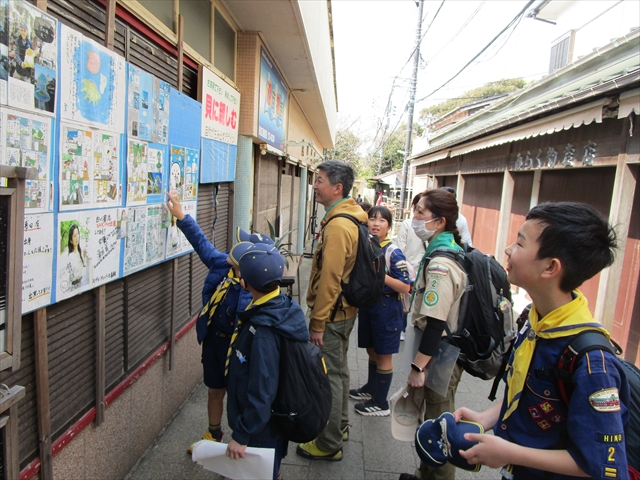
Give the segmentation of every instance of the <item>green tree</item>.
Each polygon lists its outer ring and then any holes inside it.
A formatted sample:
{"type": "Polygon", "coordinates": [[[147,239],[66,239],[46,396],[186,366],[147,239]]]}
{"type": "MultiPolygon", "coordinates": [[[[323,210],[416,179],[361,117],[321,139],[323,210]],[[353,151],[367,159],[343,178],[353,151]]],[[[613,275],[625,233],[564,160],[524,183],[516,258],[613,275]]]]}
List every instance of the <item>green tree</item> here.
{"type": "Polygon", "coordinates": [[[459,98],[453,98],[421,110],[419,118],[421,122],[426,122],[429,117],[440,117],[460,106],[497,95],[512,92],[525,87],[527,82],[521,78],[514,78],[510,79],[504,79],[489,83],[465,92],[459,98]]]}
{"type": "Polygon", "coordinates": [[[352,121],[341,119],[339,122],[336,133],[335,148],[328,152],[328,158],[339,160],[350,165],[353,169],[358,179],[366,167],[366,160],[361,152],[363,143],[361,136],[357,133],[359,120],[352,121]]]}

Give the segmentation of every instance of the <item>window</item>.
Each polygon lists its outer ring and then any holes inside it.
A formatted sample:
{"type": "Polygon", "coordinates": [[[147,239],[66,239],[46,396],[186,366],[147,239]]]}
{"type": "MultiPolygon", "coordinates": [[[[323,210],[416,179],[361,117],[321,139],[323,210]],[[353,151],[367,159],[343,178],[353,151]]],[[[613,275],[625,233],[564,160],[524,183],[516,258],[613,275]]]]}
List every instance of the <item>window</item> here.
{"type": "Polygon", "coordinates": [[[563,67],[572,61],[574,40],[575,36],[575,30],[571,30],[557,40],[552,44],[549,69],[549,74],[563,67]]]}
{"type": "Polygon", "coordinates": [[[214,17],[214,59],[213,63],[216,68],[230,79],[235,81],[235,67],[236,45],[236,34],[234,30],[224,17],[216,7],[214,17]]]}
{"type": "Polygon", "coordinates": [[[184,41],[205,59],[210,61],[211,57],[211,10],[212,6],[210,0],[184,0],[179,2],[179,10],[184,18],[184,41]]]}
{"type": "Polygon", "coordinates": [[[140,4],[156,17],[161,22],[165,25],[172,31],[174,31],[174,24],[173,1],[144,0],[138,0],[140,4]]]}

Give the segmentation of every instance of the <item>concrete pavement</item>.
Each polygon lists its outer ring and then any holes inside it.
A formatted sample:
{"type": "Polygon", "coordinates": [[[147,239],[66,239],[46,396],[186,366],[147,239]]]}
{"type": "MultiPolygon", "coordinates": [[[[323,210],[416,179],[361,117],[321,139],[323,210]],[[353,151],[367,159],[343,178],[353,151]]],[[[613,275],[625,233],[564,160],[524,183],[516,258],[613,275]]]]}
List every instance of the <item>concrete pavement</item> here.
{"type": "MultiPolygon", "coordinates": [[[[344,445],[342,462],[313,461],[301,458],[295,452],[296,444],[289,443],[289,455],[284,459],[281,472],[285,479],[374,479],[395,480],[403,472],[413,472],[419,461],[413,443],[400,442],[391,437],[391,417],[364,417],[354,412],[350,415],[350,439],[344,445]]],[[[204,384],[200,384],[157,438],[154,443],[127,476],[127,480],[163,480],[187,478],[197,480],[204,479],[215,480],[223,478],[193,462],[186,451],[190,444],[200,439],[207,425],[206,401],[207,390],[204,384]]],[[[491,381],[482,381],[464,373],[457,392],[456,406],[465,406],[480,411],[492,406],[487,399],[491,386],[491,381]]],[[[357,349],[357,328],[354,328],[349,347],[349,365],[351,373],[351,387],[355,388],[366,383],[368,359],[365,349],[357,349]]],[[[406,381],[406,375],[400,372],[400,362],[405,342],[401,342],[401,352],[394,356],[394,377],[390,395],[399,389],[406,381]]],[[[472,473],[458,470],[457,479],[500,479],[499,471],[483,467],[479,473],[472,473]]],[[[300,268],[301,305],[306,309],[304,300],[310,268],[311,260],[305,259],[300,268]]],[[[225,414],[223,418],[223,430],[230,434],[225,414]]]]}

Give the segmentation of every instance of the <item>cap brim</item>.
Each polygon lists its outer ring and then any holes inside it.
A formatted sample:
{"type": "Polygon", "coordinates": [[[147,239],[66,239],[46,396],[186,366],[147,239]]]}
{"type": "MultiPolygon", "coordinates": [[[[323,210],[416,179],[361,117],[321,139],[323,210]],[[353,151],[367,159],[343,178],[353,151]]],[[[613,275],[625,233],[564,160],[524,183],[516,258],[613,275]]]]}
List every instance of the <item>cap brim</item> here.
{"type": "Polygon", "coordinates": [[[228,257],[234,265],[238,266],[240,260],[245,253],[255,245],[250,242],[241,242],[233,246],[229,253],[228,257]]]}
{"type": "Polygon", "coordinates": [[[400,390],[393,395],[390,400],[391,408],[391,426],[392,436],[399,441],[410,442],[415,440],[416,431],[420,424],[419,414],[420,416],[419,408],[412,397],[412,389],[408,391],[408,386],[403,386],[400,390]]]}

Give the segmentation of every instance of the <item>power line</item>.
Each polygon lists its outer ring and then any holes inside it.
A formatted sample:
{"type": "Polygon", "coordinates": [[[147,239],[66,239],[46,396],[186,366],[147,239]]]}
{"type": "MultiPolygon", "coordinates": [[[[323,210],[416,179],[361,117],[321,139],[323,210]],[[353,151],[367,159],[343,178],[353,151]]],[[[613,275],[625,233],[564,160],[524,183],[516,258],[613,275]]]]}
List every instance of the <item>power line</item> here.
{"type": "Polygon", "coordinates": [[[507,30],[515,23],[520,19],[528,9],[536,0],[530,0],[516,17],[513,18],[506,27],[501,30],[499,34],[494,37],[489,43],[454,75],[448,80],[440,86],[424,97],[416,101],[416,103],[420,102],[428,98],[448,84],[461,74],[463,71],[481,55],[507,30]]]}

